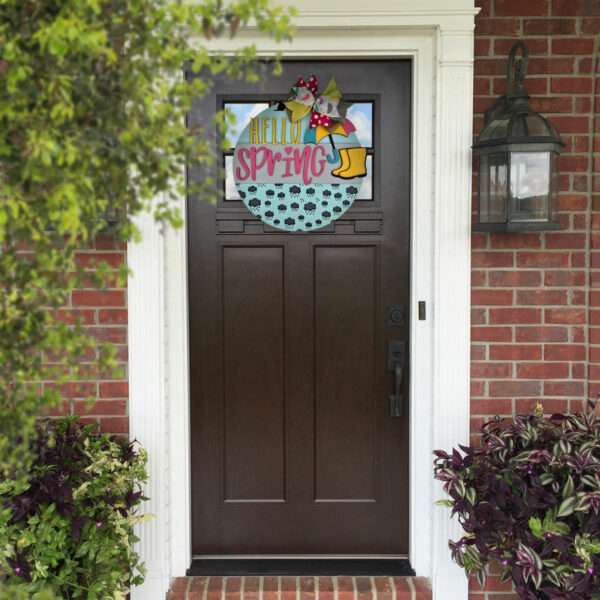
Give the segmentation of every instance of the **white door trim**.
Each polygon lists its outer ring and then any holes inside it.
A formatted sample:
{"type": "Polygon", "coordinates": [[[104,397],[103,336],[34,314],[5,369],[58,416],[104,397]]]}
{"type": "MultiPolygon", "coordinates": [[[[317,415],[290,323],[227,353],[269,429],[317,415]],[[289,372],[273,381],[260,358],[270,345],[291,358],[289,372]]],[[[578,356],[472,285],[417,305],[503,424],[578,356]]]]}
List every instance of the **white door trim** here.
{"type": "MultiPolygon", "coordinates": [[[[295,42],[280,47],[249,29],[220,49],[253,43],[266,55],[281,49],[287,57],[410,57],[413,62],[413,113],[412,156],[413,160],[411,278],[411,368],[410,559],[418,575],[431,578],[435,600],[467,600],[467,579],[451,561],[446,540],[458,535],[457,524],[450,521],[447,511],[432,504],[442,494],[432,478],[432,450],[469,442],[470,227],[473,46],[474,9],[471,0],[396,0],[392,9],[389,0],[371,0],[372,11],[353,10],[360,0],[319,0],[328,10],[312,10],[317,0],[301,0],[295,42]],[[417,301],[427,302],[427,320],[417,321],[417,301]]],[[[184,575],[191,558],[187,286],[187,247],[186,230],[161,232],[148,215],[138,219],[143,241],[128,246],[128,261],[133,273],[129,281],[130,432],[150,451],[147,511],[156,517],[139,527],[139,550],[149,569],[146,583],[133,591],[133,600],[164,600],[171,577],[184,575]]]]}

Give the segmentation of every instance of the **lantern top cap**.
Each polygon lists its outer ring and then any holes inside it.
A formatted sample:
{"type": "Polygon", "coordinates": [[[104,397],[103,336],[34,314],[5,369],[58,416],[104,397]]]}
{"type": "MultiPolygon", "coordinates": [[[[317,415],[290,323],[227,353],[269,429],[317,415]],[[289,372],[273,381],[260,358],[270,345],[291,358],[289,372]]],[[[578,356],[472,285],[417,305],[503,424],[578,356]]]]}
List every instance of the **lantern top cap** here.
{"type": "Polygon", "coordinates": [[[524,42],[518,40],[511,49],[507,65],[507,89],[506,94],[498,98],[494,105],[485,114],[484,127],[472,149],[478,152],[487,149],[522,151],[530,150],[537,151],[545,150],[559,152],[565,146],[554,126],[544,117],[530,108],[529,97],[524,84],[527,69],[529,52],[524,42]]]}

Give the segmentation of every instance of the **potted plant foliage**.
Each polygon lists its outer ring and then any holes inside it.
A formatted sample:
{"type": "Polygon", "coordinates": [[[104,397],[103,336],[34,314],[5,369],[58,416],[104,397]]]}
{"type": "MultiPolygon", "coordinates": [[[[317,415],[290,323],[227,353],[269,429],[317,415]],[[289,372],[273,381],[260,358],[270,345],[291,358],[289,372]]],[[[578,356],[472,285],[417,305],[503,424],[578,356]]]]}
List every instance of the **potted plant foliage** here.
{"type": "Polygon", "coordinates": [[[449,453],[441,450],[435,452],[435,475],[450,498],[439,503],[451,507],[453,515],[457,515],[464,531],[463,538],[449,543],[453,558],[469,574],[476,574],[483,586],[487,567],[494,561],[500,565],[502,579],[513,583],[520,598],[531,600],[588,600],[600,598],[600,419],[592,412],[573,415],[558,414],[544,419],[539,409],[535,415],[520,416],[508,421],[497,418],[483,426],[481,446],[456,448],[449,453]]]}

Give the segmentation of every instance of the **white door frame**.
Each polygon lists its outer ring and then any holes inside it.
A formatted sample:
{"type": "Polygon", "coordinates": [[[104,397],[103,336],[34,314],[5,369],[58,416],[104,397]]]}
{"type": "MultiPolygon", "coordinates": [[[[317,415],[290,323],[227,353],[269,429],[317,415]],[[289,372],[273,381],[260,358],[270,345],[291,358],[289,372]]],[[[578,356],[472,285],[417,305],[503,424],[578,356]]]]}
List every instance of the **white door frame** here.
{"type": "MultiPolygon", "coordinates": [[[[254,43],[263,55],[283,51],[284,56],[313,58],[356,57],[407,57],[413,60],[411,323],[410,560],[418,575],[431,578],[435,600],[468,600],[467,579],[450,560],[447,539],[460,535],[456,524],[449,519],[448,511],[433,504],[442,494],[432,477],[432,450],[469,442],[470,262],[472,98],[474,6],[470,0],[370,0],[371,11],[360,9],[360,0],[301,0],[300,14],[296,19],[297,32],[293,43],[280,46],[249,29],[219,49],[254,43]],[[427,302],[427,320],[417,321],[417,301],[427,302]]],[[[133,591],[132,600],[164,600],[171,577],[184,576],[191,559],[187,282],[187,243],[185,230],[161,232],[148,214],[138,219],[143,241],[128,246],[128,261],[133,273],[129,280],[129,339],[130,433],[150,451],[147,511],[155,517],[139,527],[139,550],[149,572],[144,584],[133,591]]]]}

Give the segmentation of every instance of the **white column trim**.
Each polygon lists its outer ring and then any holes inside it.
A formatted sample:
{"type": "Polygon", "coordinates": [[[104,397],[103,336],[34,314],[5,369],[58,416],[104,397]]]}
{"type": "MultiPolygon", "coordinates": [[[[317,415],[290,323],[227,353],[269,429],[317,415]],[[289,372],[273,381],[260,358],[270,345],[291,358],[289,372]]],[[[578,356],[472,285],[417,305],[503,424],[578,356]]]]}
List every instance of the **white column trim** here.
{"type": "MultiPolygon", "coordinates": [[[[446,510],[432,505],[442,494],[432,477],[432,449],[468,442],[469,422],[470,209],[473,48],[473,20],[475,12],[471,0],[396,0],[392,9],[387,0],[371,0],[372,10],[359,9],[359,0],[301,0],[295,42],[280,47],[249,29],[232,41],[220,42],[220,50],[255,42],[261,53],[268,55],[280,50],[293,57],[407,57],[413,59],[412,208],[411,336],[412,358],[411,384],[410,529],[410,559],[418,575],[432,578],[435,600],[467,600],[466,578],[450,559],[447,540],[458,533],[446,510]],[[418,321],[416,306],[419,300],[427,301],[427,321],[418,321]],[[328,9],[318,11],[311,5],[322,1],[328,9]]],[[[151,452],[150,511],[157,514],[156,520],[142,527],[139,549],[148,567],[147,583],[133,591],[132,600],[163,600],[170,577],[183,576],[190,560],[191,517],[190,504],[189,413],[187,305],[187,247],[185,230],[161,234],[148,218],[140,219],[143,241],[129,246],[129,263],[134,273],[129,283],[130,339],[130,430],[151,452]]]]}
{"type": "Polygon", "coordinates": [[[170,428],[169,445],[170,462],[168,475],[169,479],[170,501],[168,508],[170,517],[170,537],[169,541],[171,573],[184,574],[191,561],[191,496],[189,485],[191,475],[189,451],[190,428],[189,397],[188,307],[187,250],[187,232],[185,215],[184,224],[181,230],[169,229],[166,233],[166,306],[167,328],[166,332],[167,346],[167,395],[169,410],[166,418],[170,428]],[[182,486],[180,482],[189,482],[182,486]]]}
{"type": "Polygon", "coordinates": [[[138,551],[146,565],[147,577],[143,585],[135,589],[132,596],[134,600],[164,600],[172,571],[169,564],[169,553],[165,551],[165,544],[168,539],[171,524],[169,518],[169,483],[167,475],[171,467],[168,447],[169,431],[167,416],[165,341],[165,245],[162,233],[150,214],[142,214],[135,221],[143,237],[141,242],[128,244],[128,266],[131,272],[128,281],[129,408],[130,438],[137,440],[149,451],[148,469],[149,481],[144,491],[150,499],[142,504],[142,511],[154,517],[136,528],[140,541],[138,551]]]}
{"type": "MultiPolygon", "coordinates": [[[[434,448],[448,449],[469,442],[470,386],[470,311],[471,267],[470,263],[471,205],[471,164],[473,81],[473,61],[464,58],[473,47],[473,33],[441,29],[438,38],[437,116],[436,149],[434,263],[434,293],[436,298],[434,324],[434,408],[432,413],[434,448]]],[[[460,530],[457,522],[449,520],[448,509],[436,508],[433,512],[434,539],[432,572],[433,600],[444,600],[448,598],[468,598],[468,581],[462,570],[451,560],[447,540],[460,538],[460,530]]],[[[443,497],[441,486],[434,484],[434,494],[439,498],[443,497]]]]}

